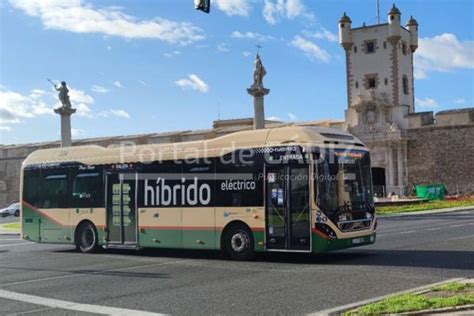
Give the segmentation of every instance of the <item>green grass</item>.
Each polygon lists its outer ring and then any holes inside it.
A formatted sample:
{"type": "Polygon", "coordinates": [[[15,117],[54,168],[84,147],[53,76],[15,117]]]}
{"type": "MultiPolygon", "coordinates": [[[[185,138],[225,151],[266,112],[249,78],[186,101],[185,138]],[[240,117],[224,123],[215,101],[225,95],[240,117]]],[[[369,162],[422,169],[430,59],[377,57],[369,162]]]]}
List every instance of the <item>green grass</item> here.
{"type": "Polygon", "coordinates": [[[444,200],[440,201],[432,201],[425,203],[411,205],[391,206],[376,207],[376,213],[379,214],[402,213],[405,212],[414,212],[427,210],[447,208],[467,206],[474,206],[474,199],[465,199],[467,200],[451,201],[444,200]]]}
{"type": "Polygon", "coordinates": [[[0,228],[6,229],[10,229],[15,230],[22,228],[20,226],[20,223],[8,223],[10,224],[6,224],[0,225],[0,228]]]}
{"type": "Polygon", "coordinates": [[[344,313],[345,316],[354,315],[372,315],[393,314],[413,311],[417,311],[434,309],[467,305],[474,304],[474,284],[470,283],[462,283],[456,282],[436,287],[430,290],[430,293],[440,293],[437,295],[426,295],[429,293],[417,294],[404,294],[385,299],[381,301],[366,305],[354,310],[349,311],[344,313]]]}
{"type": "Polygon", "coordinates": [[[421,295],[405,294],[364,306],[354,311],[344,313],[344,315],[376,315],[396,313],[401,313],[411,311],[416,311],[439,308],[460,306],[470,304],[474,304],[474,296],[468,296],[460,295],[448,297],[428,297],[421,295]]]}
{"type": "Polygon", "coordinates": [[[470,290],[474,291],[474,283],[463,283],[453,282],[455,283],[451,283],[439,286],[432,289],[432,291],[437,291],[437,292],[441,291],[446,292],[457,292],[470,290]]]}

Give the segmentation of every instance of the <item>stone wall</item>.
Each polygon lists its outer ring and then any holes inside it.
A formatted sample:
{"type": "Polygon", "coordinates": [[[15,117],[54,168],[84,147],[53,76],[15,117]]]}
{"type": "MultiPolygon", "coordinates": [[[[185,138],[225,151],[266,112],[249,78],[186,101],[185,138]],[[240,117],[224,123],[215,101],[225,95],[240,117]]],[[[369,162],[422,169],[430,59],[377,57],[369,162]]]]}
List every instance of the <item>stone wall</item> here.
{"type": "Polygon", "coordinates": [[[444,183],[447,187],[449,193],[454,194],[458,193],[474,192],[474,162],[473,158],[474,148],[474,124],[465,124],[467,125],[447,126],[429,126],[408,130],[408,179],[410,188],[415,184],[444,183]]]}

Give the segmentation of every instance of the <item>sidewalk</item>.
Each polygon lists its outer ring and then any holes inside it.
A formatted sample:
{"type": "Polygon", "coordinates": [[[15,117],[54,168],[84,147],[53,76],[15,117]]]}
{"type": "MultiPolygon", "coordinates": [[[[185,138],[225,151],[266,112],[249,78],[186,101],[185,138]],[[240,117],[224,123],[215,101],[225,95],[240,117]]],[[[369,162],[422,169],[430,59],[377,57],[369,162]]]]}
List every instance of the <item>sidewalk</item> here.
{"type": "Polygon", "coordinates": [[[457,207],[440,209],[427,210],[423,211],[403,212],[390,214],[377,214],[377,217],[381,218],[384,217],[399,217],[408,216],[427,215],[432,214],[447,213],[451,212],[468,211],[474,211],[474,206],[465,206],[461,207],[457,207]]]}

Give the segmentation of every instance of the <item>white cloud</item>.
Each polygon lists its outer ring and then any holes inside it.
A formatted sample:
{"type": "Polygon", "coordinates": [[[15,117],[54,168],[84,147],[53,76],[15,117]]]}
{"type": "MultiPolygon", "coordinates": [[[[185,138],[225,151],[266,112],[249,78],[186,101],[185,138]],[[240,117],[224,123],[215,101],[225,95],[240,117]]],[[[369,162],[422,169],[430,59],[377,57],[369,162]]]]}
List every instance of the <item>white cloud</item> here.
{"type": "Polygon", "coordinates": [[[124,110],[120,109],[112,109],[108,110],[102,111],[98,113],[98,116],[107,118],[113,116],[115,116],[121,118],[126,118],[126,119],[130,118],[130,117],[129,113],[124,110]]]}
{"type": "Polygon", "coordinates": [[[242,54],[244,57],[249,57],[251,54],[251,52],[247,51],[243,51],[242,54]]]}
{"type": "MultiPolygon", "coordinates": [[[[91,107],[95,102],[92,96],[88,95],[84,91],[75,89],[73,88],[69,88],[69,94],[71,103],[73,107],[77,109],[77,115],[85,117],[92,117],[92,112],[91,107]]],[[[55,107],[59,107],[60,105],[58,102],[55,107]]]]}
{"type": "Polygon", "coordinates": [[[47,92],[41,89],[34,89],[30,91],[30,93],[29,97],[33,99],[38,99],[45,95],[47,92]]]}
{"type": "Polygon", "coordinates": [[[297,120],[297,116],[294,114],[290,112],[289,114],[288,112],[288,116],[290,120],[291,121],[295,121],[297,120]]]}
{"type": "Polygon", "coordinates": [[[123,88],[123,86],[121,82],[119,81],[115,81],[114,80],[113,85],[119,88],[123,88]]]}
{"type": "Polygon", "coordinates": [[[91,89],[93,92],[100,93],[108,93],[109,91],[110,90],[102,86],[97,85],[93,85],[91,89]]]}
{"type": "MultiPolygon", "coordinates": [[[[50,115],[55,116],[54,109],[61,106],[55,94],[38,89],[32,89],[29,95],[25,95],[12,91],[0,91],[0,130],[5,131],[12,130],[11,125],[22,123],[29,119],[34,119],[43,116],[50,115]]],[[[73,107],[77,110],[75,115],[91,119],[99,117],[111,117],[130,118],[130,114],[121,109],[110,109],[96,113],[91,108],[95,101],[92,97],[81,90],[69,88],[69,95],[73,107]]],[[[72,129],[73,136],[81,136],[80,130],[76,130],[72,129]]]]}
{"type": "Polygon", "coordinates": [[[316,44],[310,41],[305,39],[298,35],[292,40],[291,45],[299,49],[304,52],[306,56],[312,60],[317,60],[322,62],[327,63],[330,61],[331,56],[325,50],[321,48],[316,44]]]}
{"type": "Polygon", "coordinates": [[[439,105],[437,101],[431,98],[426,97],[426,98],[421,99],[419,98],[415,98],[415,104],[420,107],[425,108],[435,108],[439,107],[439,105]]]}
{"type": "Polygon", "coordinates": [[[112,109],[111,111],[113,115],[118,116],[116,117],[126,118],[130,118],[130,117],[129,113],[121,109],[112,109]]]}
{"type": "Polygon", "coordinates": [[[195,74],[188,74],[188,78],[186,78],[180,79],[175,82],[175,84],[184,89],[188,89],[189,88],[195,90],[197,90],[204,93],[208,92],[209,88],[207,84],[195,74]]]}
{"type": "Polygon", "coordinates": [[[10,4],[15,8],[22,10],[28,15],[41,18],[44,28],[68,31],[76,33],[97,33],[110,36],[116,36],[130,39],[141,38],[157,39],[172,44],[178,43],[184,45],[201,40],[205,38],[201,29],[188,22],[178,22],[160,18],[155,18],[151,20],[139,20],[135,17],[124,14],[119,7],[111,7],[97,8],[87,1],[79,0],[10,0],[10,4]]]}
{"type": "Polygon", "coordinates": [[[322,27],[317,31],[315,32],[304,31],[303,34],[309,37],[311,37],[317,39],[322,39],[326,40],[330,42],[338,42],[338,37],[337,35],[322,27]]]}
{"type": "Polygon", "coordinates": [[[309,20],[314,20],[314,15],[307,10],[300,0],[265,0],[263,15],[265,19],[268,23],[273,25],[279,22],[282,18],[286,18],[291,20],[297,17],[303,17],[309,20]]]}
{"type": "Polygon", "coordinates": [[[457,104],[462,105],[466,103],[466,99],[462,98],[457,99],[453,100],[453,103],[457,104]]]}
{"type": "Polygon", "coordinates": [[[162,55],[165,57],[170,58],[181,54],[181,52],[177,50],[174,50],[176,51],[165,53],[162,55]]]}
{"type": "Polygon", "coordinates": [[[226,14],[230,16],[235,16],[233,15],[242,16],[248,16],[251,8],[250,9],[249,0],[215,0],[218,9],[222,11],[226,14]]]}
{"type": "Polygon", "coordinates": [[[138,80],[139,83],[145,87],[150,87],[150,85],[144,81],[142,80],[138,80]]]}
{"type": "Polygon", "coordinates": [[[42,90],[36,89],[28,96],[12,91],[0,91],[0,125],[4,131],[11,129],[8,125],[21,123],[26,119],[34,118],[41,115],[54,114],[52,106],[48,106],[43,100],[41,100],[39,95],[42,90]]]}
{"type": "Polygon", "coordinates": [[[419,46],[414,56],[415,61],[414,65],[415,69],[415,79],[421,79],[426,78],[429,72],[437,71],[438,72],[446,72],[461,68],[468,69],[474,68],[474,41],[459,41],[455,35],[450,33],[443,33],[443,34],[428,38],[429,37],[419,39],[419,46]]]}
{"type": "Polygon", "coordinates": [[[85,131],[81,129],[71,128],[71,133],[72,137],[79,137],[84,135],[85,133],[85,131]]]}
{"type": "Polygon", "coordinates": [[[274,121],[280,121],[280,122],[282,121],[280,117],[276,116],[270,116],[266,118],[267,120],[274,121]]]}
{"type": "Polygon", "coordinates": [[[269,35],[264,35],[259,33],[253,32],[247,32],[243,33],[239,31],[234,31],[231,35],[232,38],[243,39],[249,39],[253,40],[262,41],[270,40],[274,39],[274,37],[269,35]]]}
{"type": "Polygon", "coordinates": [[[224,43],[221,43],[217,45],[217,50],[220,52],[225,53],[230,52],[230,49],[228,44],[224,43]]]}

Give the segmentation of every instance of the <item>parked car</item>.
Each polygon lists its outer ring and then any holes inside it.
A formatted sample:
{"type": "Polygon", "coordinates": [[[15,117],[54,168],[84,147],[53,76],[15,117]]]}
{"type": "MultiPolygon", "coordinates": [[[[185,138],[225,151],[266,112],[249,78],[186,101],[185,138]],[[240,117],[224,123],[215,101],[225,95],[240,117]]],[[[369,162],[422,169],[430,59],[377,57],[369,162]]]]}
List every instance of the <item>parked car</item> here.
{"type": "Polygon", "coordinates": [[[19,217],[20,215],[20,203],[18,202],[14,202],[16,203],[13,203],[7,207],[2,209],[0,209],[0,215],[1,217],[12,216],[19,217]]]}

